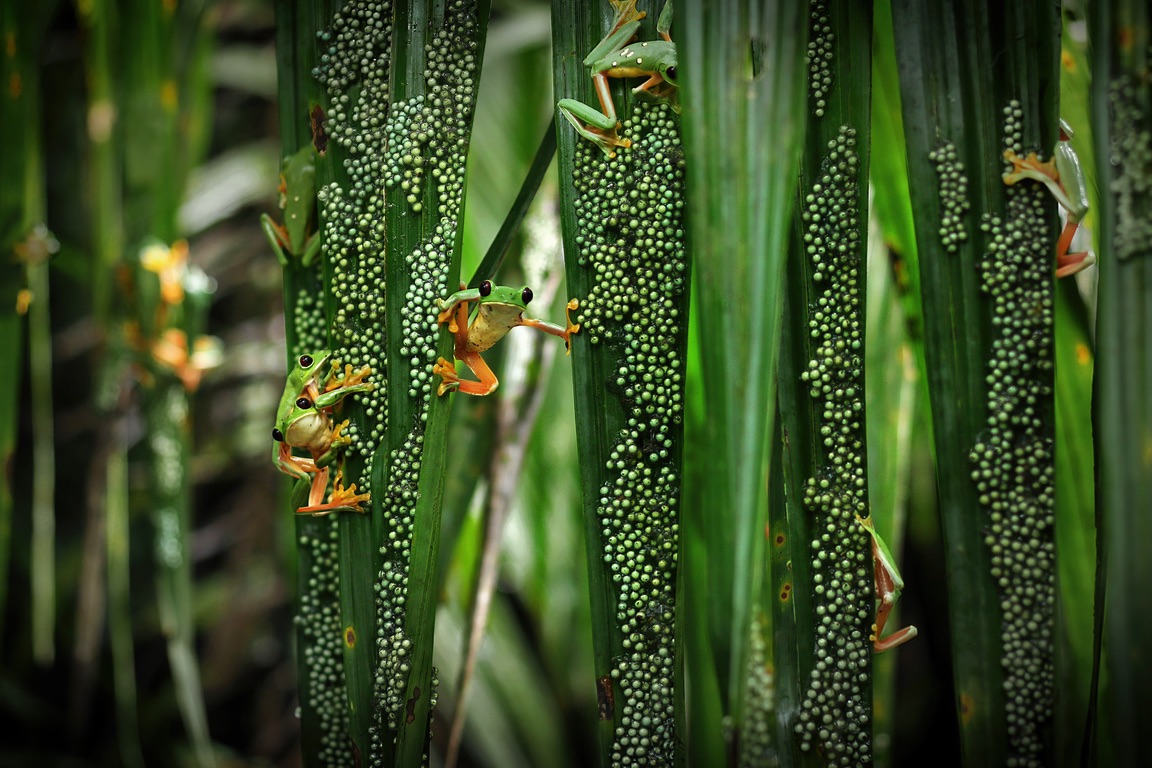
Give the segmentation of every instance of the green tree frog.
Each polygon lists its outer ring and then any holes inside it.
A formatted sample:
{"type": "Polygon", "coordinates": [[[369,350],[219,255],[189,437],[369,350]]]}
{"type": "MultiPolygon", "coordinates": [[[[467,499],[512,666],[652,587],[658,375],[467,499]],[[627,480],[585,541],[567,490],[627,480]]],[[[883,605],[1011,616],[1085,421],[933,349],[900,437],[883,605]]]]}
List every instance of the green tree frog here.
{"type": "Polygon", "coordinates": [[[329,466],[334,463],[351,440],[341,432],[350,424],[347,420],[336,424],[332,409],[344,398],[354,393],[371,391],[375,386],[366,380],[372,371],[367,365],[354,373],[348,364],[343,379],[336,378],[337,364],[333,363],[329,351],[323,350],[313,354],[302,354],[287,378],[273,431],[273,463],[283,472],[299,480],[293,493],[294,503],[302,493],[304,487],[308,487],[308,504],[297,509],[298,513],[319,515],[337,511],[362,511],[359,503],[371,500],[369,494],[355,494],[356,487],[344,488],[339,469],[328,502],[323,504],[323,495],[328,484],[329,466]],[[294,447],[310,453],[310,458],[298,457],[293,454],[294,447]]]}
{"type": "Polygon", "coordinates": [[[875,530],[871,517],[863,518],[857,515],[855,521],[871,535],[877,608],[876,613],[876,620],[872,627],[871,641],[877,653],[896,647],[916,637],[917,630],[913,625],[894,632],[886,638],[880,639],[889,616],[902,591],[904,584],[896,565],[895,559],[884,541],[875,530]]]}
{"type": "MultiPolygon", "coordinates": [[[[477,288],[460,290],[446,299],[436,300],[441,311],[438,317],[439,324],[447,323],[455,338],[454,353],[478,377],[479,381],[460,380],[452,363],[441,356],[433,368],[433,373],[441,376],[442,381],[438,388],[438,395],[443,395],[450,390],[456,389],[465,394],[484,396],[496,390],[499,382],[480,354],[492,347],[514,327],[527,326],[564,339],[570,353],[570,335],[579,331],[579,325],[573,325],[569,316],[565,328],[543,321],[522,316],[533,295],[531,289],[526,286],[521,288],[498,286],[486,280],[477,288]],[[468,302],[478,303],[469,321],[468,302]]],[[[578,306],[578,300],[572,299],[567,303],[566,314],[578,306]]]]}
{"type": "Polygon", "coordinates": [[[305,268],[314,264],[319,254],[320,242],[313,225],[316,201],[315,152],[310,142],[294,154],[283,160],[279,188],[279,205],[283,212],[283,224],[277,224],[267,214],[261,215],[261,225],[281,264],[287,267],[292,256],[298,258],[305,268]]]}
{"type": "Polygon", "coordinates": [[[1058,278],[1072,275],[1095,263],[1095,258],[1088,252],[1068,253],[1077,228],[1089,209],[1086,179],[1078,156],[1072,146],[1073,131],[1067,122],[1061,119],[1059,139],[1054,149],[1053,159],[1041,162],[1034,151],[1022,158],[1010,149],[1004,150],[1004,159],[1013,165],[1013,170],[1003,175],[1004,184],[1012,185],[1023,179],[1032,179],[1045,185],[1067,213],[1066,223],[1056,245],[1057,273],[1058,278]]]}
{"type": "Polygon", "coordinates": [[[641,19],[647,14],[635,10],[636,0],[614,0],[617,14],[613,27],[582,62],[590,69],[600,106],[600,110],[573,99],[563,99],[558,102],[559,111],[574,127],[579,135],[597,144],[610,158],[616,156],[615,147],[631,147],[631,140],[617,135],[619,125],[607,78],[647,77],[646,81],[633,89],[633,93],[646,92],[660,98],[670,95],[677,86],[676,48],[668,33],[672,19],[672,1],[666,2],[657,23],[657,30],[663,40],[635,43],[628,43],[635,35],[641,19]]]}

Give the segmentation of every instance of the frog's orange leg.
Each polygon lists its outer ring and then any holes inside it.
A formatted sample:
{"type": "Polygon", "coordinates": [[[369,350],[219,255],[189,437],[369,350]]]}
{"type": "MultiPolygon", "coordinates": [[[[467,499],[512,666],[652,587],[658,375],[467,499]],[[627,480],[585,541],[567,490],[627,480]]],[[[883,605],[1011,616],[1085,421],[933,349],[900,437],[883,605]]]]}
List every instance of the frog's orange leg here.
{"type": "MultiPolygon", "coordinates": [[[[612,99],[612,92],[608,87],[608,77],[603,73],[592,74],[592,85],[596,86],[596,98],[600,100],[600,110],[613,124],[612,128],[598,128],[587,123],[583,124],[583,129],[597,135],[609,146],[619,146],[627,150],[632,144],[632,138],[621,138],[616,133],[616,129],[620,127],[620,121],[616,114],[616,106],[612,99]]],[[[612,151],[607,157],[616,157],[616,152],[612,151]]]]}
{"type": "Polygon", "coordinates": [[[456,388],[462,393],[477,396],[487,396],[497,389],[499,383],[497,378],[478,352],[465,349],[458,349],[456,355],[477,377],[479,381],[462,380],[456,377],[456,388]]]}
{"type": "Polygon", "coordinates": [[[278,457],[280,466],[287,469],[286,473],[298,479],[306,479],[316,474],[319,470],[312,459],[299,457],[292,454],[291,446],[282,442],[279,446],[279,453],[278,457]]]}
{"type": "Polygon", "coordinates": [[[342,472],[338,471],[333,484],[333,490],[326,505],[319,503],[322,499],[327,479],[327,468],[323,471],[325,483],[320,486],[314,481],[310,494],[308,506],[299,508],[296,514],[310,514],[314,516],[326,515],[336,511],[365,512],[360,504],[370,502],[370,493],[357,494],[355,483],[345,489],[342,483],[342,472]],[[320,490],[318,499],[316,493],[317,486],[320,490]]]}
{"type": "Polygon", "coordinates": [[[570,316],[571,311],[578,308],[579,304],[578,299],[572,298],[566,306],[566,327],[562,328],[551,323],[531,318],[522,318],[518,325],[532,327],[544,332],[564,339],[567,348],[570,354],[571,346],[570,335],[578,332],[581,326],[572,322],[570,316]]]}
{"type": "Polygon", "coordinates": [[[435,375],[439,375],[442,379],[437,391],[438,396],[442,396],[447,392],[451,390],[456,389],[460,386],[461,382],[456,372],[454,364],[441,356],[433,367],[432,372],[435,375]]]}
{"type": "Polygon", "coordinates": [[[638,86],[632,89],[633,94],[643,92],[655,95],[650,89],[666,82],[661,74],[657,72],[653,72],[649,78],[638,86]]]}
{"type": "MultiPolygon", "coordinates": [[[[457,359],[465,359],[466,354],[479,359],[479,355],[467,349],[469,308],[466,300],[457,305],[453,315],[453,309],[442,312],[438,318],[439,323],[449,322],[449,329],[454,335],[454,354],[457,359]]],[[[433,367],[432,374],[441,376],[442,381],[437,390],[438,395],[442,397],[448,390],[459,389],[469,394],[477,394],[468,390],[475,386],[473,382],[461,381],[456,373],[454,364],[441,356],[433,367]]],[[[475,371],[475,367],[469,363],[469,367],[475,371]]],[[[481,360],[481,364],[487,369],[481,360]]]]}
{"type": "MultiPolygon", "coordinates": [[[[1032,152],[1022,157],[1009,149],[1004,151],[1003,156],[1006,161],[1012,164],[1014,170],[1002,176],[1004,184],[1011,185],[1023,179],[1030,179],[1045,184],[1064,209],[1070,211],[1067,193],[1059,181],[1059,174],[1054,160],[1040,161],[1036,153],[1032,152]]],[[[1080,222],[1069,218],[1062,231],[1056,245],[1057,279],[1072,275],[1095,263],[1095,258],[1087,251],[1068,253],[1080,222]]]]}
{"type": "Polygon", "coordinates": [[[1080,223],[1069,219],[1066,224],[1057,243],[1056,252],[1057,268],[1056,273],[1057,279],[1075,274],[1095,263],[1095,258],[1088,250],[1074,253],[1067,253],[1080,223]]]}
{"type": "MultiPolygon", "coordinates": [[[[440,312],[437,318],[438,324],[449,323],[449,331],[454,335],[458,334],[461,327],[467,328],[468,303],[467,299],[459,302],[455,308],[450,307],[440,312]]],[[[466,290],[466,284],[462,282],[459,284],[461,292],[466,290]]]]}
{"type": "MultiPolygon", "coordinates": [[[[874,647],[874,652],[879,653],[901,645],[917,636],[917,629],[913,626],[909,626],[895,632],[885,638],[881,639],[884,628],[894,606],[894,600],[881,598],[876,611],[876,622],[873,626],[870,638],[874,647]]],[[[895,584],[892,577],[877,558],[875,562],[874,572],[877,595],[893,595],[895,591],[895,584]]]]}

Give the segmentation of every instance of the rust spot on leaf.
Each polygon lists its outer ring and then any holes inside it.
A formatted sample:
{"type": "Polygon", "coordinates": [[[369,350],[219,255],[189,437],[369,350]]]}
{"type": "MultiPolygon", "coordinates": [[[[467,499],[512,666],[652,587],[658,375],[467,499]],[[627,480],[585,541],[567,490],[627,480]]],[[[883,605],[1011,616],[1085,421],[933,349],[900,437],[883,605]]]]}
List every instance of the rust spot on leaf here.
{"type": "Polygon", "coordinates": [[[345,629],[343,633],[344,642],[347,648],[351,649],[355,647],[357,640],[357,636],[353,626],[349,625],[345,629]]]}
{"type": "Polygon", "coordinates": [[[325,111],[320,105],[314,105],[310,112],[310,123],[313,147],[320,157],[325,157],[328,144],[328,138],[325,125],[327,119],[325,111]]]}
{"type": "Polygon", "coordinates": [[[415,712],[416,706],[421,694],[421,690],[419,686],[414,688],[412,697],[407,700],[407,713],[405,722],[408,724],[412,724],[415,720],[415,712]]]}
{"type": "Polygon", "coordinates": [[[959,699],[959,706],[961,721],[966,726],[971,720],[974,714],[974,698],[969,694],[965,693],[961,693],[959,699]]]}
{"type": "Polygon", "coordinates": [[[597,679],[597,695],[599,719],[602,721],[608,721],[614,719],[614,691],[611,677],[606,675],[597,679]]]}

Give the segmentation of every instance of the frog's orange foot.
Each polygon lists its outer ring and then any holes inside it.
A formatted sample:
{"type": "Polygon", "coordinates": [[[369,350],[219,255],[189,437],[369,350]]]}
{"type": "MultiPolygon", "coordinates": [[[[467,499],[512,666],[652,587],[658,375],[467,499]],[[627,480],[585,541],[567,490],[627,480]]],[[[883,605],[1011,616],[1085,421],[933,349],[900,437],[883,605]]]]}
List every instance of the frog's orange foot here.
{"type": "Polygon", "coordinates": [[[566,334],[564,337],[567,351],[570,355],[571,349],[571,344],[570,335],[579,332],[581,325],[578,323],[574,324],[571,319],[570,314],[572,310],[578,309],[579,305],[578,299],[572,298],[566,305],[565,314],[566,312],[566,334]]]}
{"type": "Polygon", "coordinates": [[[911,640],[917,636],[918,632],[915,626],[908,626],[896,632],[881,640],[877,638],[876,629],[876,625],[873,625],[873,631],[869,639],[873,643],[874,653],[880,653],[899,646],[911,640]]]}
{"type": "Polygon", "coordinates": [[[335,445],[340,444],[346,446],[351,444],[352,440],[350,436],[342,434],[342,430],[349,426],[350,421],[346,419],[334,427],[330,437],[331,441],[330,445],[335,445]]]}
{"type": "Polygon", "coordinates": [[[632,141],[628,138],[622,138],[618,136],[617,131],[619,124],[616,127],[609,130],[600,130],[592,126],[585,126],[590,133],[595,134],[598,138],[594,140],[601,148],[610,160],[616,157],[615,147],[626,149],[632,147],[632,141]]]}
{"type": "Polygon", "coordinates": [[[432,371],[434,375],[438,375],[443,379],[437,390],[438,396],[442,396],[448,391],[460,388],[460,380],[456,372],[454,364],[441,357],[433,367],[432,371]]]}
{"type": "Polygon", "coordinates": [[[453,321],[454,311],[451,307],[447,309],[443,309],[437,316],[437,320],[438,324],[450,323],[449,328],[450,332],[456,333],[458,329],[453,321]]]}
{"type": "Polygon", "coordinates": [[[297,510],[297,514],[310,514],[314,516],[322,516],[338,511],[354,512],[363,514],[364,510],[360,504],[370,502],[370,493],[356,494],[356,483],[346,488],[342,484],[342,472],[338,472],[333,483],[333,489],[326,504],[302,507],[297,510]]]}
{"type": "Polygon", "coordinates": [[[375,386],[366,380],[372,372],[371,366],[363,365],[359,370],[354,371],[351,364],[344,364],[343,378],[339,376],[340,364],[333,360],[332,370],[325,384],[325,393],[338,389],[356,386],[368,392],[375,386]]]}
{"type": "Polygon", "coordinates": [[[1081,253],[1068,254],[1057,257],[1057,264],[1056,277],[1061,278],[1071,276],[1083,270],[1096,263],[1096,259],[1093,253],[1087,252],[1079,252],[1081,253]]]}
{"type": "Polygon", "coordinates": [[[1058,180],[1058,173],[1056,169],[1054,160],[1040,161],[1037,153],[1033,151],[1022,157],[1010,149],[1006,149],[1003,154],[1004,160],[1013,166],[1013,170],[1002,175],[1003,184],[1012,185],[1023,179],[1032,179],[1044,183],[1050,180],[1058,180]]]}

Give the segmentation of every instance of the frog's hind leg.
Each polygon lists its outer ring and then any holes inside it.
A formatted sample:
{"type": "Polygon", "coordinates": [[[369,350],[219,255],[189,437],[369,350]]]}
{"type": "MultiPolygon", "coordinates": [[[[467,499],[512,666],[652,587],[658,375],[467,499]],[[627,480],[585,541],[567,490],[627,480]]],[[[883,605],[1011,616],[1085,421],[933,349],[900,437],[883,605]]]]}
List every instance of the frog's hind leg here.
{"type": "Polygon", "coordinates": [[[306,513],[305,511],[322,504],[324,495],[328,485],[329,469],[326,467],[319,469],[312,477],[308,495],[308,502],[306,507],[302,507],[297,510],[298,513],[306,513]]]}
{"type": "MultiPolygon", "coordinates": [[[[911,625],[895,632],[887,637],[880,639],[884,629],[895,603],[895,599],[881,598],[876,611],[876,622],[873,626],[870,638],[874,647],[874,652],[879,653],[901,645],[917,636],[917,629],[911,625]]],[[[876,590],[878,594],[891,595],[895,592],[895,584],[891,576],[878,560],[873,571],[876,584],[876,590]]]]}
{"type": "Polygon", "coordinates": [[[1057,243],[1056,250],[1056,256],[1057,264],[1056,277],[1061,278],[1073,275],[1085,269],[1095,263],[1095,257],[1087,251],[1073,253],[1068,252],[1080,223],[1069,218],[1057,243]]]}
{"type": "Polygon", "coordinates": [[[470,370],[477,376],[478,381],[458,380],[458,390],[462,393],[477,396],[487,396],[497,389],[499,382],[497,378],[478,352],[471,350],[458,350],[456,356],[467,365],[470,370]]]}
{"type": "Polygon", "coordinates": [[[363,514],[364,510],[360,504],[370,502],[370,493],[357,494],[355,483],[345,489],[343,485],[342,471],[338,471],[334,480],[332,492],[327,503],[321,503],[323,499],[323,491],[326,486],[327,469],[325,472],[325,484],[320,489],[319,499],[310,495],[309,505],[298,509],[297,514],[310,514],[314,516],[322,516],[338,511],[356,512],[363,514]]]}

